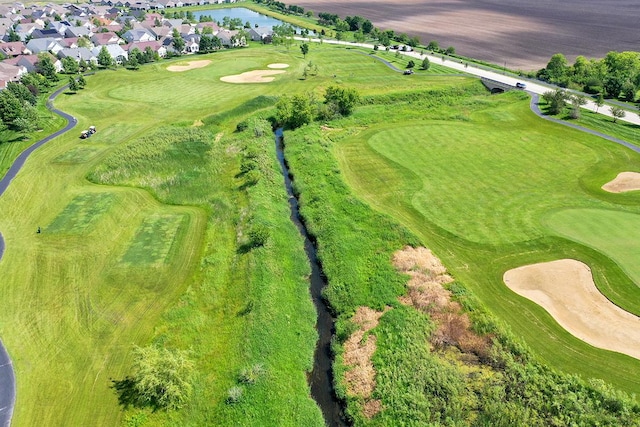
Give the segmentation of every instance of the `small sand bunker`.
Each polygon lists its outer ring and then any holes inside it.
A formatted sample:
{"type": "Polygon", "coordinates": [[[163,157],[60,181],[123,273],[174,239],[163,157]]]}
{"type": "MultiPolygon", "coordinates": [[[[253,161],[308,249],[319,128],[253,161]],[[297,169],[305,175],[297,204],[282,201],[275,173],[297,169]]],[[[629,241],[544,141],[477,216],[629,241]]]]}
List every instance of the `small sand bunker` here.
{"type": "Polygon", "coordinates": [[[619,352],[640,359],[640,318],[619,308],[602,295],[595,286],[589,267],[580,261],[564,259],[551,262],[529,265],[507,271],[503,278],[506,285],[516,293],[540,305],[555,318],[558,323],[574,336],[596,347],[619,352]]]}
{"type": "Polygon", "coordinates": [[[619,193],[631,191],[640,190],[640,173],[636,172],[620,172],[615,179],[609,182],[602,186],[603,190],[614,193],[619,193]]]}
{"type": "Polygon", "coordinates": [[[196,61],[191,61],[184,65],[180,64],[176,65],[171,65],[167,67],[167,70],[173,72],[180,72],[187,71],[193,69],[202,68],[210,64],[212,62],[209,60],[200,60],[196,61]]]}
{"type": "Polygon", "coordinates": [[[254,70],[237,75],[233,75],[221,77],[220,80],[224,82],[235,83],[264,83],[273,81],[275,77],[268,77],[270,76],[286,72],[283,70],[254,70]]]}
{"type": "Polygon", "coordinates": [[[288,68],[289,66],[289,64],[283,63],[271,63],[273,64],[269,64],[267,67],[271,69],[281,69],[288,68]]]}

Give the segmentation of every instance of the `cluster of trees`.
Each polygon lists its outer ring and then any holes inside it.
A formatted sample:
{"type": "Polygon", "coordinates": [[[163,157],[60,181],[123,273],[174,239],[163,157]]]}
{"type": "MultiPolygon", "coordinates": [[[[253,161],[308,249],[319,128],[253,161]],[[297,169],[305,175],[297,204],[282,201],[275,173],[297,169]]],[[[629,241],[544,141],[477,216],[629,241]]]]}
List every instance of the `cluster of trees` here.
{"type": "Polygon", "coordinates": [[[48,91],[59,79],[51,58],[48,54],[41,54],[36,65],[36,71],[22,76],[20,82],[9,82],[5,90],[0,91],[0,130],[8,129],[19,132],[31,132],[40,128],[41,124],[41,120],[36,108],[37,100],[40,93],[48,91]]]}
{"type": "Polygon", "coordinates": [[[636,101],[637,93],[640,88],[640,53],[631,51],[621,52],[610,51],[603,59],[588,59],[583,56],[578,56],[573,64],[569,65],[565,56],[559,52],[552,56],[546,67],[536,73],[536,78],[561,86],[583,91],[592,94],[602,93],[605,97],[616,99],[621,98],[627,101],[636,101]]]}
{"type": "Polygon", "coordinates": [[[309,11],[305,12],[305,8],[295,5],[287,5],[282,2],[275,0],[255,0],[255,2],[259,4],[263,4],[276,11],[286,14],[305,15],[309,17],[313,16],[313,12],[309,11]]]}
{"type": "Polygon", "coordinates": [[[128,59],[125,65],[129,68],[134,69],[138,69],[139,65],[154,62],[159,60],[160,58],[157,52],[154,52],[150,47],[146,47],[144,51],[140,51],[138,48],[134,48],[129,54],[128,59]]]}
{"type": "Polygon", "coordinates": [[[284,96],[280,98],[276,104],[277,113],[275,118],[278,124],[290,129],[294,129],[306,124],[311,123],[314,119],[325,120],[331,119],[340,116],[347,116],[351,114],[359,100],[359,93],[354,89],[335,86],[331,86],[326,89],[323,103],[317,101],[313,94],[298,94],[291,96],[284,96]]]}

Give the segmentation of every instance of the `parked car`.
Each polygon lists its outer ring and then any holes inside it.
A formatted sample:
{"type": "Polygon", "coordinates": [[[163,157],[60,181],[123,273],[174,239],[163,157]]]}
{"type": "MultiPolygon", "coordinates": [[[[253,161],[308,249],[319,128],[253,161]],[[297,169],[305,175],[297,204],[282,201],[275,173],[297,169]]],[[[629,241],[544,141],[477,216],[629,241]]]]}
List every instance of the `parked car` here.
{"type": "Polygon", "coordinates": [[[521,82],[517,82],[515,86],[518,89],[526,89],[526,84],[521,82]]]}
{"type": "Polygon", "coordinates": [[[408,70],[404,70],[403,74],[405,75],[409,75],[414,74],[414,71],[411,69],[406,69],[408,70]]]}

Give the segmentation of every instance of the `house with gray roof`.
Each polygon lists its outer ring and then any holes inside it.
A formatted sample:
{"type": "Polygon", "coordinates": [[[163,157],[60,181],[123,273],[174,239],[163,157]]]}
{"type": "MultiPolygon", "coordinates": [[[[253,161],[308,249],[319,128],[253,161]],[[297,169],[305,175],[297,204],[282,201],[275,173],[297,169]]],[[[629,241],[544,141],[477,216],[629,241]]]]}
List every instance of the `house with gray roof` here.
{"type": "Polygon", "coordinates": [[[79,63],[81,59],[89,63],[97,64],[97,56],[93,54],[92,50],[82,47],[78,47],[76,48],[66,48],[62,50],[58,53],[58,58],[63,59],[67,57],[71,57],[79,63]]]}
{"type": "Polygon", "coordinates": [[[54,54],[54,55],[62,49],[64,48],[56,39],[52,38],[44,38],[40,39],[32,39],[27,43],[27,47],[32,53],[37,54],[43,52],[50,52],[54,54]]]}
{"type": "Polygon", "coordinates": [[[129,43],[136,42],[152,41],[156,39],[155,35],[145,29],[134,29],[126,31],[123,35],[122,33],[122,38],[129,43]]]}
{"type": "Polygon", "coordinates": [[[128,53],[120,45],[116,44],[110,44],[112,45],[107,45],[100,47],[96,47],[91,51],[97,58],[102,48],[102,47],[106,48],[110,55],[116,63],[121,64],[128,59],[128,53]]]}

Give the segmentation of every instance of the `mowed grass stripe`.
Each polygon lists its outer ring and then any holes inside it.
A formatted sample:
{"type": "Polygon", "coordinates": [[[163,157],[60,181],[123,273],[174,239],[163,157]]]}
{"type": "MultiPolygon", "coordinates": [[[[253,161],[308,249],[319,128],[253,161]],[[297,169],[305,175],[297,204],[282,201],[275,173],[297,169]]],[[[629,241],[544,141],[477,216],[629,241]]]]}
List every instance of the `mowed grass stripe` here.
{"type": "Polygon", "coordinates": [[[178,246],[180,228],[184,225],[186,218],[182,215],[162,215],[156,214],[145,219],[138,229],[133,240],[121,260],[122,264],[135,265],[163,264],[167,262],[172,249],[178,246]]]}
{"type": "Polygon", "coordinates": [[[56,217],[44,230],[48,233],[81,233],[88,229],[89,226],[95,224],[103,214],[107,212],[114,200],[114,195],[107,193],[87,193],[76,196],[56,217]]]}

